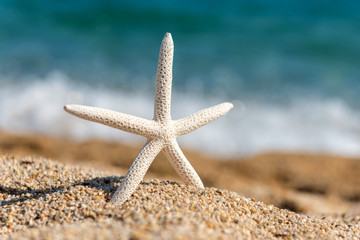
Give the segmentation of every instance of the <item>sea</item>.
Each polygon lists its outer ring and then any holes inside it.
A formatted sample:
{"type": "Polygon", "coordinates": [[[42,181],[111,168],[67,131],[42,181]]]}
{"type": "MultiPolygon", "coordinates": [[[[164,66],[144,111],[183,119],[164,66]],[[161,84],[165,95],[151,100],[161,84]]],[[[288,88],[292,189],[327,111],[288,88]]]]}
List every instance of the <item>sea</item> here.
{"type": "Polygon", "coordinates": [[[234,103],[234,107],[227,115],[192,133],[178,138],[180,145],[185,148],[228,157],[259,154],[269,152],[288,152],[319,153],[352,156],[360,156],[360,1],[356,0],[270,0],[206,0],[143,1],[135,0],[80,0],[76,1],[34,0],[30,1],[10,0],[0,0],[0,130],[18,133],[37,133],[80,140],[96,138],[128,144],[143,144],[144,138],[74,117],[63,111],[63,105],[73,103],[101,107],[150,119],[153,117],[153,108],[157,61],[161,40],[166,32],[171,32],[175,45],[172,108],[172,119],[179,119],[199,110],[226,101],[234,103]]]}

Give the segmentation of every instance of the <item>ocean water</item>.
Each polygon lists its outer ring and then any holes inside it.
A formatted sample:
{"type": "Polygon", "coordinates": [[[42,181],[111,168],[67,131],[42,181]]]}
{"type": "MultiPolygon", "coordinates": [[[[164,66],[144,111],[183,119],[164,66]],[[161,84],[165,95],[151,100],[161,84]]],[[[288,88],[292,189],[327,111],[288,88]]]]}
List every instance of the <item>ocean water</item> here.
{"type": "Polygon", "coordinates": [[[360,1],[325,1],[295,0],[290,2],[281,0],[266,1],[262,0],[218,1],[117,1],[47,1],[43,0],[25,1],[2,0],[0,6],[0,128],[15,132],[38,132],[55,136],[65,136],[77,139],[100,138],[132,144],[144,142],[143,138],[73,117],[63,111],[63,104],[74,103],[97,106],[152,119],[156,69],[159,48],[164,32],[171,32],[175,43],[172,113],[174,119],[184,117],[198,110],[226,101],[233,102],[235,107],[224,117],[190,134],[178,138],[181,146],[226,156],[256,154],[269,151],[325,153],[360,156],[360,1]]]}

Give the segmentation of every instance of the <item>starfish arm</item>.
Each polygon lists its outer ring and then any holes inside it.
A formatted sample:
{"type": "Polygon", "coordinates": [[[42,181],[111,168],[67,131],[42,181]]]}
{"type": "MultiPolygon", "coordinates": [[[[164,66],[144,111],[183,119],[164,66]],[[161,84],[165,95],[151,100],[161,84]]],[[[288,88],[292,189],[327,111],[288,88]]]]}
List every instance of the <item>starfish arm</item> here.
{"type": "Polygon", "coordinates": [[[199,189],[204,189],[204,186],[200,178],[181,150],[176,140],[175,139],[172,143],[165,147],[164,150],[166,156],[178,174],[184,181],[187,184],[192,185],[198,188],[199,189]]]}
{"type": "Polygon", "coordinates": [[[195,130],[221,117],[227,113],[233,106],[231,103],[226,102],[209,108],[207,108],[199,111],[175,122],[176,135],[179,136],[186,134],[195,130]]]}
{"type": "Polygon", "coordinates": [[[96,122],[115,128],[128,132],[144,136],[149,137],[155,136],[158,129],[158,124],[154,121],[141,118],[126,114],[94,107],[85,106],[81,105],[66,105],[64,108],[65,111],[75,116],[88,120],[96,122]]]}
{"type": "Polygon", "coordinates": [[[134,193],[147,171],[150,165],[157,155],[161,150],[163,148],[164,144],[163,140],[159,139],[154,139],[149,141],[148,141],[139,153],[135,159],[129,170],[111,199],[112,203],[119,206],[129,199],[132,194],[134,193]]]}
{"type": "Polygon", "coordinates": [[[156,89],[155,95],[154,116],[154,120],[163,123],[168,121],[171,119],[170,114],[171,90],[172,84],[172,72],[173,58],[174,46],[172,38],[170,33],[166,33],[162,41],[159,56],[158,66],[157,70],[156,89]]]}

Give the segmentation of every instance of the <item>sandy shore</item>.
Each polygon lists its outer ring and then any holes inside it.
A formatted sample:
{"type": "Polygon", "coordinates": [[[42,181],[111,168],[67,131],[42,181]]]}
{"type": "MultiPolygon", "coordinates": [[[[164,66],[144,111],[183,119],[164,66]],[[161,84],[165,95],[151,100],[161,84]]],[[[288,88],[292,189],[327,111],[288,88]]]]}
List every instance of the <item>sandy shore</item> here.
{"type": "MultiPolygon", "coordinates": [[[[249,158],[237,159],[219,159],[194,152],[185,151],[186,155],[207,187],[215,187],[234,191],[246,197],[253,198],[260,201],[297,212],[311,214],[336,213],[360,214],[360,159],[354,159],[336,156],[300,154],[269,153],[249,158]]],[[[22,136],[0,132],[0,153],[16,156],[34,156],[43,157],[66,163],[91,167],[120,176],[125,174],[142,145],[135,146],[127,146],[123,144],[98,140],[91,140],[83,142],[76,142],[65,139],[59,139],[38,135],[30,135],[22,136]]],[[[161,180],[181,181],[164,156],[160,154],[155,160],[145,178],[157,178],[161,180]]]]}
{"type": "Polygon", "coordinates": [[[155,161],[146,177],[150,179],[157,178],[161,180],[148,180],[142,184],[131,200],[121,207],[117,208],[108,203],[108,199],[129,167],[141,146],[136,147],[96,140],[81,142],[73,142],[66,139],[57,139],[36,135],[20,136],[0,132],[0,151],[3,155],[0,170],[1,231],[3,238],[20,239],[102,239],[94,237],[105,236],[103,239],[116,239],[173,238],[188,239],[195,238],[204,239],[221,237],[225,239],[230,238],[317,238],[350,238],[359,234],[360,225],[360,159],[354,159],[334,156],[272,153],[245,159],[219,159],[192,152],[185,152],[207,187],[205,192],[200,193],[182,184],[164,157],[160,155],[155,161]]]}
{"type": "Polygon", "coordinates": [[[144,181],[130,200],[120,207],[113,206],[108,201],[112,193],[119,184],[121,177],[112,176],[107,173],[63,164],[45,159],[26,157],[10,157],[4,156],[0,158],[1,166],[1,210],[0,214],[1,224],[0,233],[2,239],[164,239],[249,239],[302,238],[323,239],[354,238],[360,234],[360,217],[344,217],[337,219],[330,217],[312,217],[292,212],[246,198],[234,192],[213,188],[208,188],[200,192],[191,187],[174,182],[155,180],[144,181]]]}

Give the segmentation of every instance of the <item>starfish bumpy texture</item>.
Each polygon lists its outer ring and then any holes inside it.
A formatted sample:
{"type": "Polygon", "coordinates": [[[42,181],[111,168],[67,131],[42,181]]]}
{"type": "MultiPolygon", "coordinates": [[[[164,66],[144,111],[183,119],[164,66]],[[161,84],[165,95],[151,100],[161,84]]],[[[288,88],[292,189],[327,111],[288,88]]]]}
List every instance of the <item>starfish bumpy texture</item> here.
{"type": "Polygon", "coordinates": [[[205,189],[202,181],[181,150],[176,140],[176,137],[189,133],[209,123],[226,114],[234,105],[226,102],[197,112],[189,116],[179,120],[172,120],[170,113],[171,92],[172,80],[172,70],[174,46],[172,38],[170,33],[166,33],[161,43],[157,73],[154,112],[154,120],[149,120],[125,114],[99,108],[79,105],[66,105],[64,108],[67,112],[81,118],[100,123],[125,131],[146,137],[148,141],[138,154],[125,177],[111,199],[112,204],[120,205],[127,201],[134,192],[143,178],[152,162],[161,150],[163,150],[167,158],[176,171],[187,184],[193,185],[199,189],[205,189]]]}

